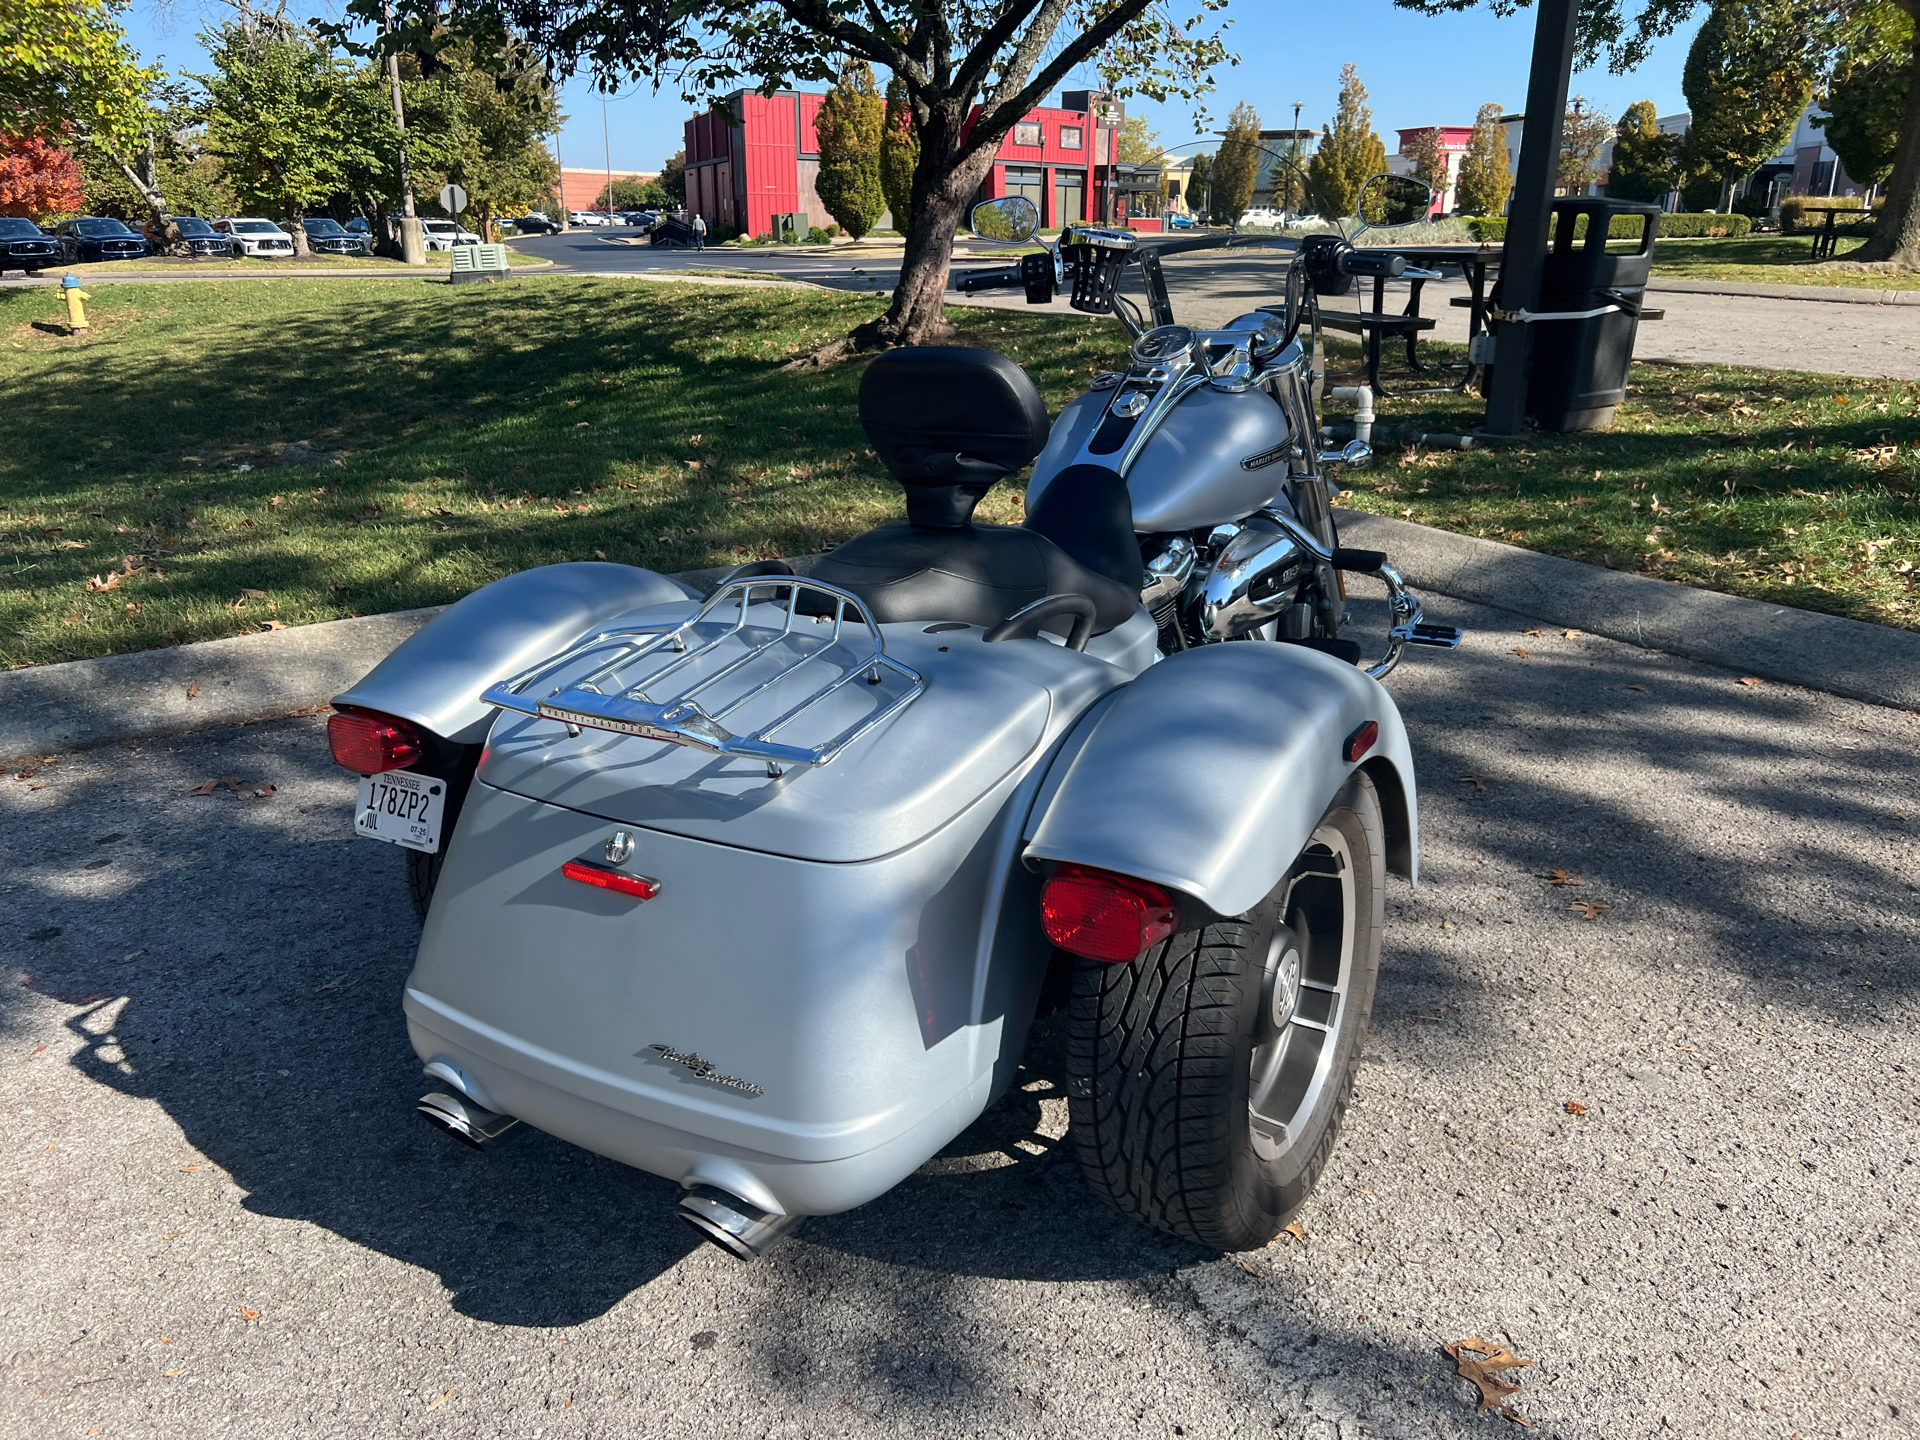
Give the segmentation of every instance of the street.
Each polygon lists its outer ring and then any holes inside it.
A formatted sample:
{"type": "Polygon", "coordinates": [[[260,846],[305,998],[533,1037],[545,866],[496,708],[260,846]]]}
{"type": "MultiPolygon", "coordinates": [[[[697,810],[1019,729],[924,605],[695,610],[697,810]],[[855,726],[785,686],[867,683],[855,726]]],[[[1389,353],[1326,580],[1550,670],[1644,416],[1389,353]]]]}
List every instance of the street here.
{"type": "Polygon", "coordinates": [[[696,1242],[670,1213],[674,1187],[521,1128],[487,1156],[462,1150],[410,1113],[424,1085],[401,1024],[399,994],[417,936],[396,851],[350,837],[351,779],[329,762],[319,715],[15,764],[0,783],[0,1092],[12,1202],[0,1215],[0,1432],[10,1435],[637,1436],[1484,1436],[1498,1431],[1438,1347],[1477,1334],[1527,1358],[1510,1406],[1543,1436],[1874,1437],[1914,1433],[1920,1369],[1911,1341],[1920,1193],[1915,954],[1920,941],[1920,717],[1789,688],[1431,596],[1429,617],[1469,627],[1461,652],[1418,652],[1389,683],[1409,719],[1422,786],[1422,885],[1390,889],[1386,957],[1357,1102],[1297,1239],[1223,1258],[1128,1223],[1095,1202],[1064,1148],[1059,1031],[1043,1022],[1021,1086],[911,1180],[860,1211],[815,1221],[769,1261],[747,1268],[696,1242]]]}

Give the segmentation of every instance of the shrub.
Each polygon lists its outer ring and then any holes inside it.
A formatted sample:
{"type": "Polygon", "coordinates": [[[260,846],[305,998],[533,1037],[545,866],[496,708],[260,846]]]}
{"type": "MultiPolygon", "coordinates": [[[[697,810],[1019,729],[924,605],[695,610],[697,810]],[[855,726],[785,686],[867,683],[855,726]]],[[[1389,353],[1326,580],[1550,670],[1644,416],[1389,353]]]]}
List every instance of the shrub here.
{"type": "MultiPolygon", "coordinates": [[[[1657,234],[1661,238],[1697,238],[1740,237],[1751,233],[1752,221],[1748,216],[1713,213],[1695,214],[1663,214],[1659,219],[1657,234]]],[[[1506,218],[1486,218],[1469,221],[1474,239],[1482,243],[1498,243],[1504,241],[1507,223],[1506,218]]],[[[1616,215],[1610,225],[1609,238],[1633,238],[1641,232],[1641,222],[1638,216],[1616,215]]],[[[1576,220],[1575,235],[1584,237],[1585,232],[1585,216],[1576,220]]]]}
{"type": "Polygon", "coordinates": [[[833,229],[815,225],[809,228],[806,238],[805,243],[817,246],[830,244],[833,237],[833,229]]]}

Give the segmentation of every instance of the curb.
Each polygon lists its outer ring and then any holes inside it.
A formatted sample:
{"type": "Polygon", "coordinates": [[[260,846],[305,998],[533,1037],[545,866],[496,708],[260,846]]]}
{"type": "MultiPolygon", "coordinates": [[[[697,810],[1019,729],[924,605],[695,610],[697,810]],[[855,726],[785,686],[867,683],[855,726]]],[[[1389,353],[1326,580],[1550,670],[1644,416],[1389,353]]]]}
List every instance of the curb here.
{"type": "MultiPolygon", "coordinates": [[[[1406,580],[1428,597],[1474,602],[1603,637],[1869,703],[1920,711],[1920,634],[1737,597],[1586,564],[1372,514],[1342,509],[1335,511],[1345,544],[1387,551],[1406,580]]],[[[0,673],[0,758],[38,755],[258,721],[318,709],[349,687],[442,608],[432,607],[0,673]]],[[[705,593],[732,567],[717,567],[675,575],[705,593]]],[[[812,557],[798,557],[794,568],[805,574],[812,557]]]]}
{"type": "Polygon", "coordinates": [[[1867,305],[1920,305],[1920,290],[1879,289],[1863,287],[1802,285],[1764,282],[1731,282],[1706,279],[1666,278],[1656,276],[1650,279],[1646,288],[1651,291],[1737,297],[1772,298],[1803,301],[1867,305]]]}
{"type": "Polygon", "coordinates": [[[1641,647],[1710,663],[1762,678],[1901,709],[1920,710],[1920,633],[1791,608],[1578,562],[1377,515],[1336,509],[1343,544],[1385,551],[1414,589],[1482,604],[1641,647]]]}

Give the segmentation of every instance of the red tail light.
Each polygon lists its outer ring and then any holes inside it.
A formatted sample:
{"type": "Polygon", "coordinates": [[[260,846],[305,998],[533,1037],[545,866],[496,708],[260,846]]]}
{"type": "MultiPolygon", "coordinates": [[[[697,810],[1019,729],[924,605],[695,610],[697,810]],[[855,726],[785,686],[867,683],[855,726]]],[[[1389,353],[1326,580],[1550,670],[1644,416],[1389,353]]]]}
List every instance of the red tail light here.
{"type": "Polygon", "coordinates": [[[354,707],[344,707],[328,721],[328,739],[333,758],[346,769],[365,776],[412,766],[422,758],[424,747],[423,733],[409,721],[354,707]]]}
{"type": "Polygon", "coordinates": [[[626,873],[579,860],[573,860],[563,863],[562,872],[567,878],[643,900],[650,900],[658,895],[661,887],[659,882],[647,877],[626,873]]]}
{"type": "Polygon", "coordinates": [[[1170,895],[1157,884],[1089,867],[1064,864],[1046,884],[1040,905],[1045,933],[1056,946],[1082,957],[1115,963],[1131,962],[1175,929],[1175,909],[1170,895]]]}

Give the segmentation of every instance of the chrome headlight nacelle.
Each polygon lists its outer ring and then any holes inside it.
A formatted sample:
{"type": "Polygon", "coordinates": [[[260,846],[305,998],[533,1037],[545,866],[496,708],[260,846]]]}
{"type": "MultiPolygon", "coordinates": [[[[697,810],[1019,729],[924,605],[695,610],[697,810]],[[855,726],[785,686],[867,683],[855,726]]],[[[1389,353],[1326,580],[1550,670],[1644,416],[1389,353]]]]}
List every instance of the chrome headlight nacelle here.
{"type": "Polygon", "coordinates": [[[1249,634],[1275,619],[1298,599],[1302,586],[1313,573],[1315,558],[1288,532],[1262,514],[1250,518],[1222,546],[1200,594],[1197,617],[1201,631],[1209,640],[1228,640],[1249,634]]]}

